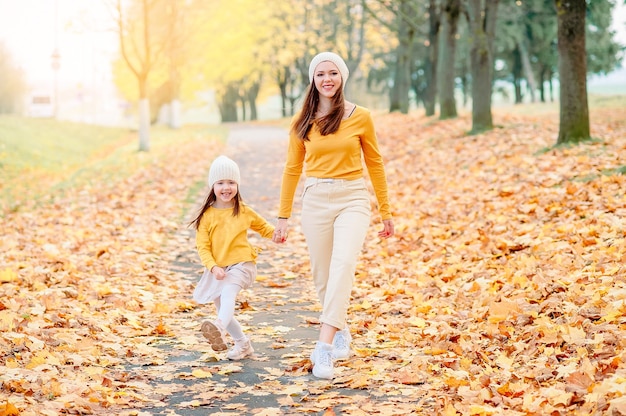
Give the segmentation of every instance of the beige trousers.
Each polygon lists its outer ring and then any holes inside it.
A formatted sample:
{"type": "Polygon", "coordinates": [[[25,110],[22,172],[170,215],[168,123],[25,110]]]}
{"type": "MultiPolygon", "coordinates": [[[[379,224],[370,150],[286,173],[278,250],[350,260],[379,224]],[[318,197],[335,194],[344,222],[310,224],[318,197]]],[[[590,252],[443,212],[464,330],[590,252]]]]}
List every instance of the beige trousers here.
{"type": "Polygon", "coordinates": [[[302,198],[302,230],[305,237],[309,252],[314,283],[322,309],[320,321],[342,330],[346,325],[347,315],[357,262],[370,223],[371,213],[370,196],[364,179],[350,180],[307,178],[304,187],[302,198]]]}

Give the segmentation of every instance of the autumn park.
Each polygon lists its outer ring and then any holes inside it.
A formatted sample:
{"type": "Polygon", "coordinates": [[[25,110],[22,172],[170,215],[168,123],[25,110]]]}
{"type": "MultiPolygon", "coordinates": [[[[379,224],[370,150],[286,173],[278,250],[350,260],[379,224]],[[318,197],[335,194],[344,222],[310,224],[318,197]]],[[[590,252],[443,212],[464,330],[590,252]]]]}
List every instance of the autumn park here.
{"type": "Polygon", "coordinates": [[[23,6],[0,0],[0,15],[35,17],[34,5],[54,21],[55,35],[41,38],[52,53],[43,77],[28,72],[28,48],[11,48],[9,35],[0,34],[0,416],[109,415],[472,415],[626,415],[626,74],[624,67],[626,4],[623,0],[325,0],[305,1],[105,0],[88,2],[35,0],[23,6]],[[348,313],[352,344],[351,358],[336,362],[332,379],[314,378],[310,356],[321,322],[307,249],[300,225],[300,203],[297,191],[289,239],[280,245],[250,232],[249,239],[259,250],[256,281],[237,298],[236,314],[255,347],[254,356],[235,361],[212,349],[199,328],[216,313],[214,305],[196,303],[191,296],[203,272],[190,222],[206,197],[209,166],[218,155],[228,155],[241,166],[241,196],[272,224],[276,224],[291,118],[299,109],[309,82],[308,63],[320,51],[334,51],[345,59],[351,75],[345,87],[346,99],[371,110],[386,171],[396,235],[381,240],[376,198],[370,188],[373,216],[357,266],[348,313]],[[76,86],[81,74],[72,63],[72,53],[88,58],[90,81],[76,86]],[[89,37],[106,41],[73,51],[69,41],[89,37]]]}

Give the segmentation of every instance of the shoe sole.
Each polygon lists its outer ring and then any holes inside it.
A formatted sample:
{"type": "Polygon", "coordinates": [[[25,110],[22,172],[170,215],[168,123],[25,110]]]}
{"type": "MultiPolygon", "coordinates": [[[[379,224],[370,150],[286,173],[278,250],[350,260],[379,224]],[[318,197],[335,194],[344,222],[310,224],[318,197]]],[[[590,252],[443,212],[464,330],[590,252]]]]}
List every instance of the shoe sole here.
{"type": "Polygon", "coordinates": [[[204,337],[210,342],[211,348],[215,351],[224,351],[228,348],[221,332],[217,326],[211,322],[204,322],[201,327],[201,331],[204,337]]]}
{"type": "Polygon", "coordinates": [[[313,366],[312,374],[316,377],[318,378],[325,379],[332,379],[333,377],[333,373],[329,374],[322,374],[316,373],[316,368],[317,367],[313,366]]]}
{"type": "Polygon", "coordinates": [[[254,350],[252,350],[240,356],[234,357],[227,357],[229,360],[238,361],[251,356],[254,354],[254,350]]]}

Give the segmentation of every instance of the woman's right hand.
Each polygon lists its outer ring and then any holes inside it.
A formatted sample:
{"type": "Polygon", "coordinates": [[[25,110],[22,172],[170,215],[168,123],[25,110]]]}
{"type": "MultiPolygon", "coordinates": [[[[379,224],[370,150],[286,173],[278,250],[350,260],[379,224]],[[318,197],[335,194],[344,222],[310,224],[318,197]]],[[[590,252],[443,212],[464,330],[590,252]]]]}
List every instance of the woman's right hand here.
{"type": "Polygon", "coordinates": [[[283,243],[285,242],[287,238],[287,234],[288,220],[284,218],[280,218],[282,219],[278,219],[278,221],[274,231],[272,240],[276,243],[283,243]]]}

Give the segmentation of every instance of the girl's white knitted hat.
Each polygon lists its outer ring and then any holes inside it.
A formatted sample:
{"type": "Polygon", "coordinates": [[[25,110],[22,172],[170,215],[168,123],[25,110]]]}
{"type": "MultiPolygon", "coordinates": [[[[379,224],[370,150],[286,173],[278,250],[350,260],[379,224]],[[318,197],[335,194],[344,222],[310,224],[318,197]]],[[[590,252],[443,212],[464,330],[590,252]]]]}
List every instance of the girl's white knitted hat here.
{"type": "Polygon", "coordinates": [[[212,189],[215,183],[216,182],[222,180],[234,180],[239,186],[240,182],[240,171],[238,165],[234,161],[223,155],[216,158],[211,165],[208,178],[209,187],[212,189]]]}
{"type": "Polygon", "coordinates": [[[313,79],[316,67],[323,61],[330,61],[336,65],[342,77],[342,88],[344,88],[349,76],[349,70],[344,60],[338,55],[332,52],[321,52],[314,57],[311,61],[309,68],[309,76],[310,82],[313,82],[313,79]]]}

